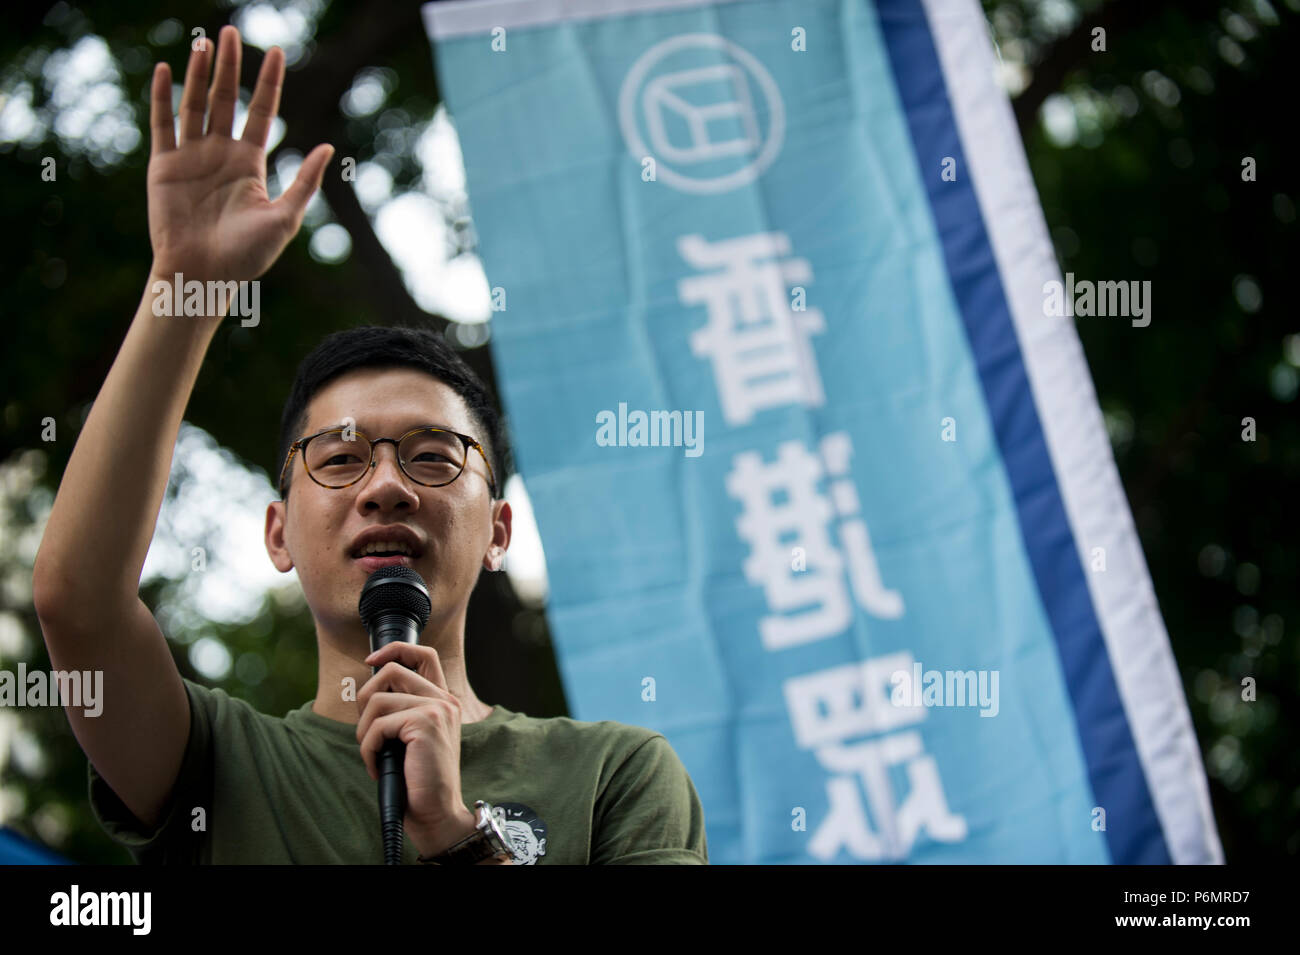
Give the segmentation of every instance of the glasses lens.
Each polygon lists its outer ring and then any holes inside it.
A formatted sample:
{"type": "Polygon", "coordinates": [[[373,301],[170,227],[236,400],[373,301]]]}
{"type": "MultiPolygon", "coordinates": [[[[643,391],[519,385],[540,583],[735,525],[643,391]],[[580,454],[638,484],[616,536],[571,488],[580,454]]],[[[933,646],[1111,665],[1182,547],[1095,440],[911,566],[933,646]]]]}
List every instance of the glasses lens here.
{"type": "Polygon", "coordinates": [[[312,477],[324,485],[332,487],[342,487],[359,479],[368,468],[370,451],[368,440],[358,432],[352,432],[350,440],[346,440],[344,431],[331,431],[313,438],[307,444],[305,455],[305,464],[312,477]]]}
{"type": "Polygon", "coordinates": [[[465,448],[460,439],[453,434],[442,431],[421,431],[405,438],[399,448],[399,453],[409,476],[414,480],[423,484],[435,486],[450,483],[459,475],[464,466],[465,448]]]}

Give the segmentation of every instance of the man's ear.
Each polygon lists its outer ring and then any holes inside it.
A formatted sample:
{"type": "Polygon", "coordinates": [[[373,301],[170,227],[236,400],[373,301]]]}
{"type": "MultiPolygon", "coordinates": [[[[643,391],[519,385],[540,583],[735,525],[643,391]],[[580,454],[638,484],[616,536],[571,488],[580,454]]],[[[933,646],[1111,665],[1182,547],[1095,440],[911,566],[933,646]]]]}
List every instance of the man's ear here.
{"type": "Polygon", "coordinates": [[[494,505],[493,528],[493,537],[490,545],[483,559],[483,566],[490,571],[497,571],[501,569],[505,553],[508,548],[511,536],[512,513],[510,506],[506,501],[500,500],[494,505]]]}
{"type": "Polygon", "coordinates": [[[286,573],[294,567],[285,539],[285,522],[287,515],[287,503],[280,501],[274,501],[268,504],[264,534],[267,551],[274,566],[282,573],[286,573]]]}

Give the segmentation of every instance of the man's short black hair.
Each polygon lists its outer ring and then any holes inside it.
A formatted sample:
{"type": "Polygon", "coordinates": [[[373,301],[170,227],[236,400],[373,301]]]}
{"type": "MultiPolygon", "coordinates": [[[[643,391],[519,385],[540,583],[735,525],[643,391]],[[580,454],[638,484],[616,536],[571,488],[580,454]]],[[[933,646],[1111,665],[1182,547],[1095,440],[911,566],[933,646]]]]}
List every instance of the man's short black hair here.
{"type": "MultiPolygon", "coordinates": [[[[279,456],[274,473],[277,481],[292,442],[303,435],[309,402],[326,385],[343,374],[357,369],[407,367],[422,371],[446,384],[463,399],[478,433],[473,435],[484,447],[491,465],[499,498],[504,496],[506,450],[499,415],[490,393],[479,378],[442,335],[428,328],[395,326],[363,326],[331,334],[319,343],[299,364],[293,385],[282,412],[279,445],[279,456]]],[[[291,482],[286,473],[284,494],[286,499],[291,482]]]]}

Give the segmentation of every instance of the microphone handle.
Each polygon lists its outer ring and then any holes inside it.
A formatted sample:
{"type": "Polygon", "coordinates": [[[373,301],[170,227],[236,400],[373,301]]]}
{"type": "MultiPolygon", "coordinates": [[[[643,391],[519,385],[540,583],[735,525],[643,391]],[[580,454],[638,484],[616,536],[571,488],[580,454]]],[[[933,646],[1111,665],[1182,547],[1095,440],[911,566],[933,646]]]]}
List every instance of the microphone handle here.
{"type": "Polygon", "coordinates": [[[404,764],[405,744],[399,739],[386,739],[378,755],[378,793],[385,860],[385,864],[394,865],[400,864],[403,846],[404,820],[406,805],[406,790],[404,776],[404,764]]]}
{"type": "MultiPolygon", "coordinates": [[[[404,774],[405,745],[399,738],[385,739],[377,758],[378,777],[378,794],[385,865],[401,865],[404,820],[407,798],[404,774]]],[[[404,614],[382,614],[375,622],[371,635],[372,652],[392,642],[418,643],[418,633],[414,620],[404,614]]],[[[372,667],[372,675],[378,672],[379,667],[372,667]]]]}

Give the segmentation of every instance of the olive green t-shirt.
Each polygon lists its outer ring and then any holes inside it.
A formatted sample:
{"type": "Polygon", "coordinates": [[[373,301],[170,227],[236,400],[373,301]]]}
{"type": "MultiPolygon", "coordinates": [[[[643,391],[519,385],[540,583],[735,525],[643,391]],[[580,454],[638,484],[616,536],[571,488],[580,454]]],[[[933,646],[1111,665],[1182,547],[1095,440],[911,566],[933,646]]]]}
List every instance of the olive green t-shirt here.
{"type": "MultiPolygon", "coordinates": [[[[353,725],[315,714],[311,700],[282,718],[268,716],[222,691],[184,680],[191,711],[191,726],[184,758],[165,817],[152,831],[142,826],[89,762],[90,800],[96,819],[114,841],[127,848],[138,863],[259,864],[383,864],[376,782],[369,777],[353,725]]],[[[708,864],[703,808],[692,781],[667,739],[655,731],[612,721],[586,722],[563,718],[536,718],[496,705],[485,720],[462,725],[461,762],[462,795],[468,809],[480,798],[505,810],[505,828],[523,864],[708,864]]],[[[404,836],[403,863],[416,864],[418,852],[404,836]]]]}

